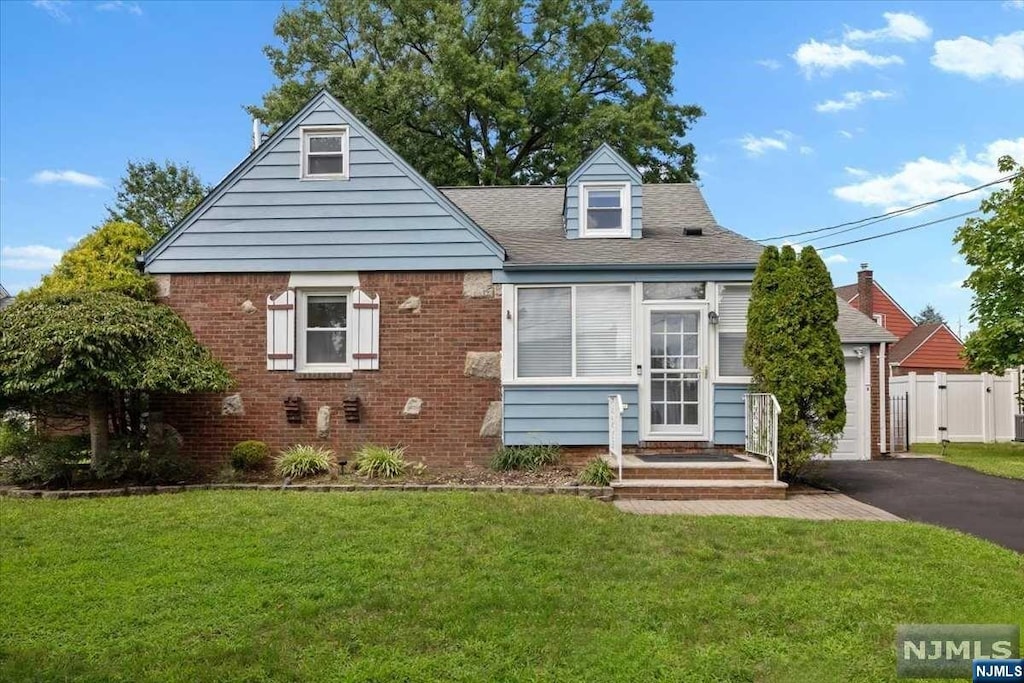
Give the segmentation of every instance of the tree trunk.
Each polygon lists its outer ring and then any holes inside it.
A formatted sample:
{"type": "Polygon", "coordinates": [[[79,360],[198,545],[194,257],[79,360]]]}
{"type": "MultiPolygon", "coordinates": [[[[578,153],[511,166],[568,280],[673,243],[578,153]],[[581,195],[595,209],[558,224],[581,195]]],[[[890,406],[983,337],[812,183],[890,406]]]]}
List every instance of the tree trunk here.
{"type": "Polygon", "coordinates": [[[91,454],[91,465],[95,469],[103,457],[107,455],[109,448],[108,417],[108,403],[104,394],[97,392],[90,395],[88,408],[91,454]]]}

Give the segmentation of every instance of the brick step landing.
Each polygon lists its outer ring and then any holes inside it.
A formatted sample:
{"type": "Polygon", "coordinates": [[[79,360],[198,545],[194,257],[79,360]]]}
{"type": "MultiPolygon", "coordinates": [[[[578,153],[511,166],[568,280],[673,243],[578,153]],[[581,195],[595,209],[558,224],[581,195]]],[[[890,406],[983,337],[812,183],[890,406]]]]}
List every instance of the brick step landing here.
{"type": "Polygon", "coordinates": [[[773,472],[770,466],[759,467],[738,463],[696,463],[680,464],[676,467],[664,466],[624,466],[622,472],[623,480],[645,480],[649,479],[670,480],[677,480],[681,479],[690,480],[764,480],[771,481],[773,477],[773,472]],[[730,467],[724,467],[719,465],[733,465],[730,467]]]}
{"type": "Polygon", "coordinates": [[[612,483],[615,500],[633,499],[654,500],[777,500],[786,499],[787,483],[766,480],[682,479],[626,479],[612,483]]]}

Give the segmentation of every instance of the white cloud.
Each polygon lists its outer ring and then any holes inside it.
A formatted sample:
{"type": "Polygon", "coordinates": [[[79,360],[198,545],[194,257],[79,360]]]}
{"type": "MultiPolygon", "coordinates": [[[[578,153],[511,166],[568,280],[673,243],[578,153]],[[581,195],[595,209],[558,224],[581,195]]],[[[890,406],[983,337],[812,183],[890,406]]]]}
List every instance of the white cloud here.
{"type": "MultiPolygon", "coordinates": [[[[900,170],[890,175],[879,175],[865,179],[860,182],[835,188],[831,192],[838,199],[871,207],[882,207],[887,211],[918,204],[957,193],[1002,177],[995,163],[999,157],[1007,154],[1018,159],[1024,158],[1024,136],[1016,139],[1002,139],[991,142],[971,159],[962,147],[946,161],[936,160],[923,156],[915,160],[904,163],[900,170]]],[[[956,201],[978,203],[980,193],[972,193],[955,198],[956,201]]]]}
{"type": "Polygon", "coordinates": [[[1024,10],[1024,0],[1005,0],[1002,6],[1006,9],[1017,10],[1024,10]]]}
{"type": "Polygon", "coordinates": [[[857,108],[866,101],[887,99],[893,96],[893,92],[877,90],[869,91],[852,91],[844,93],[841,99],[837,100],[827,100],[816,105],[815,110],[822,113],[832,113],[847,110],[851,110],[857,108]]]}
{"type": "Polygon", "coordinates": [[[38,172],[31,177],[31,182],[39,184],[67,184],[84,187],[102,188],[106,187],[102,179],[96,176],[72,170],[62,170],[58,171],[48,170],[44,170],[38,172]]]}
{"type": "Polygon", "coordinates": [[[849,131],[845,130],[839,130],[839,135],[847,139],[852,139],[855,135],[849,131]]]}
{"type": "Polygon", "coordinates": [[[742,138],[739,141],[744,150],[746,150],[750,156],[760,156],[771,150],[777,150],[784,151],[788,148],[786,142],[782,139],[775,138],[766,136],[762,137],[756,137],[748,133],[742,138]]]}
{"type": "Polygon", "coordinates": [[[932,30],[921,18],[909,13],[887,12],[882,14],[886,21],[886,27],[867,31],[856,29],[849,29],[844,33],[845,40],[852,42],[881,41],[914,42],[930,38],[932,30]]]}
{"type": "Polygon", "coordinates": [[[1018,31],[1007,35],[998,36],[990,43],[967,36],[962,36],[953,40],[939,40],[934,45],[934,53],[930,60],[932,64],[943,71],[962,74],[977,80],[993,77],[1016,81],[1024,80],[1024,31],[1018,31]]]}
{"type": "Polygon", "coordinates": [[[94,8],[98,11],[110,11],[108,12],[124,11],[134,15],[142,15],[142,9],[137,2],[130,2],[123,0],[110,0],[99,4],[94,8]]]}
{"type": "Polygon", "coordinates": [[[848,258],[841,254],[836,253],[828,256],[823,259],[826,264],[833,264],[846,263],[849,261],[848,258]]]}
{"type": "Polygon", "coordinates": [[[862,169],[854,167],[846,166],[844,169],[846,173],[854,177],[862,178],[867,177],[871,175],[869,171],[862,169]]]}
{"type": "Polygon", "coordinates": [[[813,147],[806,145],[801,145],[798,150],[801,155],[810,155],[814,153],[813,147]]]}
{"type": "Polygon", "coordinates": [[[778,60],[772,59],[762,59],[756,61],[756,65],[757,64],[767,69],[772,70],[776,70],[780,69],[782,65],[778,60]]]}
{"type": "Polygon", "coordinates": [[[5,268],[16,270],[49,270],[61,258],[62,250],[40,245],[28,245],[18,247],[4,246],[0,252],[0,258],[5,268]]]}
{"type": "Polygon", "coordinates": [[[53,18],[63,22],[70,22],[70,17],[63,9],[70,5],[70,0],[33,0],[31,4],[35,8],[43,10],[53,18]]]}
{"type": "Polygon", "coordinates": [[[903,64],[903,59],[895,55],[884,56],[872,54],[864,50],[852,48],[844,44],[836,45],[811,40],[799,46],[797,50],[791,56],[807,77],[817,74],[828,75],[839,69],[851,69],[859,65],[870,66],[876,68],[897,64],[903,64]]]}

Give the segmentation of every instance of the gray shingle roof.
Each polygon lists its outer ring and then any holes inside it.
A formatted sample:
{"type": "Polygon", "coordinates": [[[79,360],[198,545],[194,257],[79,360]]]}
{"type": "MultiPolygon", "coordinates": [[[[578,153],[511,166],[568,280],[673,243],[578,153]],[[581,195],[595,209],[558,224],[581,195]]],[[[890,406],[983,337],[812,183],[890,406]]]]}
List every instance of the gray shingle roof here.
{"type": "Polygon", "coordinates": [[[441,191],[502,245],[508,253],[507,266],[554,265],[591,266],[756,264],[762,251],[762,246],[717,224],[698,188],[692,184],[645,184],[643,190],[643,239],[566,239],[562,225],[564,186],[521,186],[441,188],[441,191]],[[689,226],[703,228],[702,236],[685,236],[682,231],[689,226]]]}
{"type": "Polygon", "coordinates": [[[847,343],[878,343],[882,342],[891,343],[897,341],[897,337],[889,332],[838,296],[837,296],[839,315],[836,325],[842,342],[847,343]]]}

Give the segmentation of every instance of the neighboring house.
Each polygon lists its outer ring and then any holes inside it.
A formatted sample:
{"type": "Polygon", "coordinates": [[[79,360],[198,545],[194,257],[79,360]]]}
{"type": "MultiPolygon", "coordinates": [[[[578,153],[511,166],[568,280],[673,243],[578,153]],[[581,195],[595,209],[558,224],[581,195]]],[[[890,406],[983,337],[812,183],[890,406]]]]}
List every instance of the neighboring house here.
{"type": "Polygon", "coordinates": [[[4,285],[0,284],[0,310],[1,310],[13,302],[13,298],[3,286],[4,285]]]}
{"type": "Polygon", "coordinates": [[[873,279],[873,273],[866,264],[861,264],[857,283],[836,287],[837,295],[894,334],[900,340],[891,347],[888,359],[890,375],[899,376],[915,372],[919,374],[931,374],[937,371],[949,373],[967,373],[966,363],[961,356],[964,347],[961,341],[945,323],[918,325],[910,315],[873,279]]]}
{"type": "MultiPolygon", "coordinates": [[[[202,343],[224,362],[239,383],[233,395],[167,398],[156,409],[183,434],[185,451],[212,466],[223,462],[231,446],[242,439],[261,438],[277,449],[293,443],[325,443],[343,455],[364,443],[405,444],[409,457],[435,467],[484,465],[497,444],[557,443],[575,461],[608,450],[608,395],[620,394],[629,407],[623,415],[624,443],[633,448],[742,450],[744,439],[743,395],[751,378],[742,363],[748,297],[761,246],[718,225],[695,184],[643,184],[638,171],[603,144],[572,173],[564,186],[435,188],[331,96],[321,92],[228,175],[207,198],[143,257],[146,271],[157,276],[163,300],[180,312],[202,343]]],[[[842,301],[838,326],[847,360],[849,422],[835,457],[866,458],[885,450],[884,356],[894,337],[842,301]]]]}

